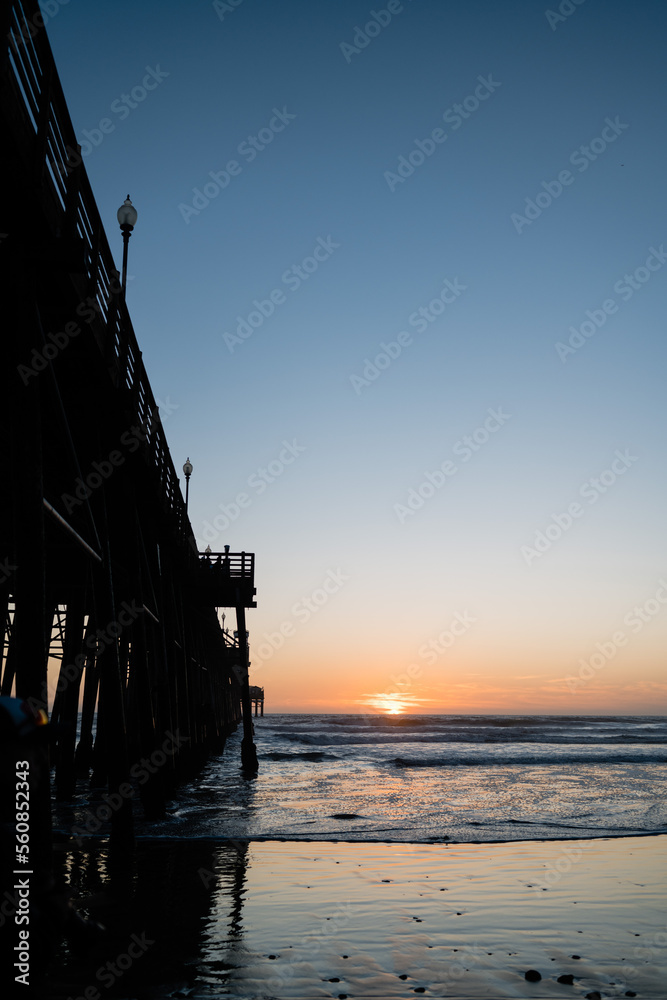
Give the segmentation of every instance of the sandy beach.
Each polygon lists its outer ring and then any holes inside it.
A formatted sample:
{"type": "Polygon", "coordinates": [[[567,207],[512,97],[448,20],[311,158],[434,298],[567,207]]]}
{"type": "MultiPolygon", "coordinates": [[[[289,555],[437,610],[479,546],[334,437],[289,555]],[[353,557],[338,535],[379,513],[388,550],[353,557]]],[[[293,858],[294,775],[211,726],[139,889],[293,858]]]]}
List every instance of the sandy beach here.
{"type": "Polygon", "coordinates": [[[667,945],[665,837],[653,836],[617,839],[481,844],[420,845],[319,842],[141,841],[134,855],[115,857],[104,840],[74,851],[62,844],[56,855],[88,913],[108,928],[83,958],[64,952],[50,980],[51,997],[198,998],[376,997],[407,998],[417,995],[470,998],[666,997],[667,945]],[[527,981],[530,970],[542,978],[527,981]]]}

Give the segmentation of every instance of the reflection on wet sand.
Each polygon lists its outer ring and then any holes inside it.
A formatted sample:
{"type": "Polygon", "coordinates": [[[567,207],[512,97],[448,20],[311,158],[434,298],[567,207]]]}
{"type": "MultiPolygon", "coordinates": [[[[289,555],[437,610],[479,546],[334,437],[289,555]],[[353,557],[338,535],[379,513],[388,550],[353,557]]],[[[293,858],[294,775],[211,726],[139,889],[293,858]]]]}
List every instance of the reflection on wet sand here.
{"type": "Polygon", "coordinates": [[[441,845],[143,840],[132,855],[112,855],[105,845],[93,852],[60,850],[59,860],[91,916],[105,923],[108,931],[80,957],[67,950],[52,980],[51,1000],[69,998],[143,1000],[237,998],[339,998],[370,996],[406,1000],[422,993],[431,996],[534,998],[559,995],[564,984],[574,983],[578,995],[664,997],[665,963],[663,903],[665,891],[664,837],[609,840],[441,845]]]}
{"type": "Polygon", "coordinates": [[[139,997],[188,996],[196,984],[205,993],[225,985],[229,971],[244,963],[242,911],[244,899],[248,845],[244,842],[168,841],[141,841],[131,853],[112,850],[106,842],[84,850],[61,847],[56,851],[57,873],[68,882],[82,912],[105,926],[105,932],[76,955],[70,945],[63,945],[49,979],[51,997],[84,997],[88,1000],[132,995],[139,997]]]}

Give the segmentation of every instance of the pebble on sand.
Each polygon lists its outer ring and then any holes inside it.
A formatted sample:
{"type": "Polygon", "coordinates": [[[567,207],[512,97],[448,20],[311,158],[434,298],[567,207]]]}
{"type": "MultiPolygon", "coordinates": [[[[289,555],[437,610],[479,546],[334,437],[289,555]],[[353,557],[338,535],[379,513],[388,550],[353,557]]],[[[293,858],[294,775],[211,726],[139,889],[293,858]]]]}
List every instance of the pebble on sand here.
{"type": "Polygon", "coordinates": [[[572,985],[574,981],[574,976],[571,974],[563,974],[557,978],[557,982],[560,984],[572,985]]]}
{"type": "Polygon", "coordinates": [[[542,978],[541,974],[537,970],[531,969],[525,972],[525,979],[530,982],[539,982],[542,978]]]}

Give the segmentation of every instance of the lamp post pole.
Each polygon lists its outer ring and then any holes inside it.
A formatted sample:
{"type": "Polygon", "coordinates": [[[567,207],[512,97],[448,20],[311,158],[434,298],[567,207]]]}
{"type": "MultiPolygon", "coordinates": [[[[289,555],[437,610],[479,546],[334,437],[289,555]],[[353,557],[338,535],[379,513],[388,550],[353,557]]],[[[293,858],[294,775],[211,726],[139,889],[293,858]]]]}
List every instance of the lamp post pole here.
{"type": "Polygon", "coordinates": [[[189,490],[189,482],[193,469],[193,465],[190,463],[189,456],[183,466],[183,472],[185,476],[186,484],[185,506],[186,510],[186,515],[188,510],[189,490]]]}
{"type": "Polygon", "coordinates": [[[123,237],[123,254],[122,273],[121,290],[123,298],[125,298],[127,273],[128,245],[130,237],[137,219],[137,212],[132,203],[128,194],[127,198],[121,207],[117,210],[117,217],[123,237]]]}

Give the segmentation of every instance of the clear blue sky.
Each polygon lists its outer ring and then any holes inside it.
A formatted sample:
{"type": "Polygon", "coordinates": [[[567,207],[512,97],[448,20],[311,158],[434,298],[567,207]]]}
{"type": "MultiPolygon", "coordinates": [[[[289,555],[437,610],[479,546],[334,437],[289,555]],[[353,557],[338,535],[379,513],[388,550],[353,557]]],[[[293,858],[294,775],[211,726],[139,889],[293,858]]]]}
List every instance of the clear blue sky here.
{"type": "Polygon", "coordinates": [[[165,429],[177,469],[191,457],[190,513],[200,544],[257,552],[258,609],[248,614],[256,682],[265,684],[273,709],[359,711],[377,695],[399,692],[419,711],[665,711],[664,646],[667,607],[655,596],[665,573],[665,313],[666,295],[664,3],[588,0],[547,7],[547,2],[363,2],[356,0],[101,3],[70,0],[46,26],[111,247],[121,256],[115,211],[129,191],[140,216],[130,243],[128,302],[155,396],[166,404],[165,429]],[[457,614],[476,619],[431,664],[423,647],[448,631],[457,614]],[[620,629],[625,637],[589,678],[581,668],[620,629]],[[638,628],[624,620],[633,608],[654,600],[638,628]],[[260,644],[283,627],[281,649],[260,644]],[[411,662],[420,669],[397,683],[411,662]]]}

